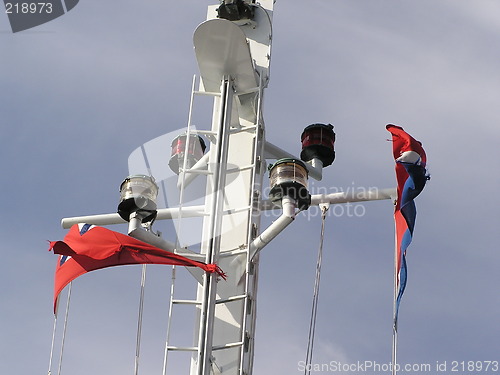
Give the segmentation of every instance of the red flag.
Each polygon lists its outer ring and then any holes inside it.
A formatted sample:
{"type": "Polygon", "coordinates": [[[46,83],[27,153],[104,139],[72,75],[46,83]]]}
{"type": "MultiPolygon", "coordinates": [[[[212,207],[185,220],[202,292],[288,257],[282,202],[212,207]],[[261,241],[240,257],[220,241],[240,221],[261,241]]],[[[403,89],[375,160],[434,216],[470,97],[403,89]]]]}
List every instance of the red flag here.
{"type": "Polygon", "coordinates": [[[210,273],[217,272],[224,280],[226,276],[216,264],[207,264],[189,259],[183,256],[163,250],[123,234],[101,227],[85,224],[73,225],[63,241],[50,242],[50,250],[59,255],[55,273],[54,298],[54,312],[56,311],[57,299],[59,294],[67,284],[79,276],[87,272],[113,266],[137,264],[159,264],[189,266],[198,267],[210,273]]]}

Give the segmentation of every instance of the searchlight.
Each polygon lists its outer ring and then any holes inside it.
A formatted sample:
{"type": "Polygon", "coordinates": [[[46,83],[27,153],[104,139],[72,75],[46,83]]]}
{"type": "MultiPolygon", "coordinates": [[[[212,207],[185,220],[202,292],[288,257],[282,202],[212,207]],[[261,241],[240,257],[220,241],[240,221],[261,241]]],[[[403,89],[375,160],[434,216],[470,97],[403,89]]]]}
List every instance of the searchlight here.
{"type": "Polygon", "coordinates": [[[156,200],[158,192],[158,188],[153,177],[142,175],[133,175],[126,178],[122,183],[120,187],[120,202],[118,206],[118,213],[125,221],[130,221],[130,215],[136,212],[141,214],[143,223],[151,221],[156,218],[157,210],[157,205],[156,200]]]}
{"type": "Polygon", "coordinates": [[[314,159],[321,160],[323,168],[324,167],[331,165],[335,158],[334,144],[335,142],[335,134],[333,130],[333,126],[330,124],[327,125],[318,123],[307,126],[304,130],[301,136],[302,148],[301,154],[300,156],[303,161],[308,162],[314,159]]]}
{"type": "Polygon", "coordinates": [[[171,145],[172,149],[169,164],[170,169],[176,174],[179,174],[180,170],[184,164],[184,158],[187,157],[187,163],[186,168],[189,169],[202,158],[206,149],[206,144],[201,136],[193,134],[188,138],[187,134],[181,134],[174,139],[171,145]]]}
{"type": "Polygon", "coordinates": [[[311,197],[308,191],[308,171],[305,165],[302,161],[288,158],[278,160],[275,164],[270,166],[269,173],[271,190],[269,196],[270,200],[275,204],[281,206],[282,200],[285,196],[293,199],[297,202],[297,206],[302,209],[309,208],[311,197]]]}

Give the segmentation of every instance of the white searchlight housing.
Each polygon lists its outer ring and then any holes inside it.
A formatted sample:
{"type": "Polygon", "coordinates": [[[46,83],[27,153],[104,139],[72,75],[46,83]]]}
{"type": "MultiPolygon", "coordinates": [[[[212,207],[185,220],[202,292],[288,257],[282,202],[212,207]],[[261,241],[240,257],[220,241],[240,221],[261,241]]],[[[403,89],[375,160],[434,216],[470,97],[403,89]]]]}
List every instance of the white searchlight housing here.
{"type": "Polygon", "coordinates": [[[118,213],[124,220],[129,221],[131,214],[136,212],[141,215],[143,224],[156,219],[157,209],[156,199],[158,192],[158,188],[153,177],[142,175],[132,175],[125,179],[120,186],[120,202],[118,206],[118,213]]]}

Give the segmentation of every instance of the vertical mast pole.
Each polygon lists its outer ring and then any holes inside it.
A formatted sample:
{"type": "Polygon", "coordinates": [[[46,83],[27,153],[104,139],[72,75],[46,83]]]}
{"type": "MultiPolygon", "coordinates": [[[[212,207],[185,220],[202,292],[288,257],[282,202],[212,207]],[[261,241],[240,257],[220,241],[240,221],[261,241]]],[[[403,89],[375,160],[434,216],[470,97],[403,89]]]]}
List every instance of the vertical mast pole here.
{"type": "Polygon", "coordinates": [[[219,283],[214,275],[205,275],[197,290],[197,309],[195,339],[195,351],[191,361],[190,375],[251,375],[254,349],[258,259],[250,258],[250,244],[260,231],[260,203],[262,192],[261,180],[265,171],[264,147],[265,141],[262,117],[262,93],[268,82],[272,34],[272,16],[274,0],[263,0],[259,5],[244,1],[254,14],[251,19],[235,22],[218,15],[218,6],[209,6],[206,22],[199,25],[194,34],[193,41],[201,78],[200,92],[215,96],[211,135],[212,146],[208,154],[208,182],[206,191],[205,212],[210,216],[204,217],[201,253],[205,255],[207,262],[216,263],[228,274],[227,280],[219,283]]]}
{"type": "MultiPolygon", "coordinates": [[[[220,251],[220,243],[224,190],[226,179],[229,131],[231,107],[233,98],[233,91],[230,85],[230,78],[226,76],[222,81],[217,134],[217,141],[215,154],[216,160],[209,165],[209,169],[213,168],[210,220],[208,230],[208,235],[203,235],[203,241],[207,243],[206,263],[217,263],[220,251]]],[[[199,329],[198,354],[198,375],[210,375],[211,364],[216,292],[217,275],[206,273],[203,294],[202,309],[199,329]]]]}

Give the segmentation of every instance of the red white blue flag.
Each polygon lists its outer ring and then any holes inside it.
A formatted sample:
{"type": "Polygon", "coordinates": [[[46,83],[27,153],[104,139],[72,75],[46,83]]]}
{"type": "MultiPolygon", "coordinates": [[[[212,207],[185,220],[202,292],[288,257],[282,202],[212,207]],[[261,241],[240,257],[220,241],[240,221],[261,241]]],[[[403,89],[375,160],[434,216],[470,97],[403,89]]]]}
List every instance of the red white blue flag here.
{"type": "Polygon", "coordinates": [[[397,191],[397,200],[394,213],[396,234],[395,265],[395,300],[394,321],[395,329],[397,329],[397,319],[400,302],[406,286],[407,280],[407,275],[406,252],[408,247],[412,240],[413,233],[416,217],[416,208],[414,200],[420,193],[423,189],[427,180],[429,179],[426,168],[426,154],[420,142],[416,140],[403,130],[403,128],[398,126],[389,124],[385,127],[392,134],[393,150],[394,158],[396,163],[397,191]]]}
{"type": "Polygon", "coordinates": [[[226,275],[215,265],[192,260],[180,255],[160,249],[126,235],[93,225],[87,224],[78,224],[72,226],[63,241],[50,242],[50,250],[60,255],[56,264],[54,294],[54,312],[56,312],[57,298],[66,285],[79,276],[91,271],[113,266],[137,264],[157,264],[174,265],[198,267],[209,273],[215,272],[225,279],[226,275]]]}

